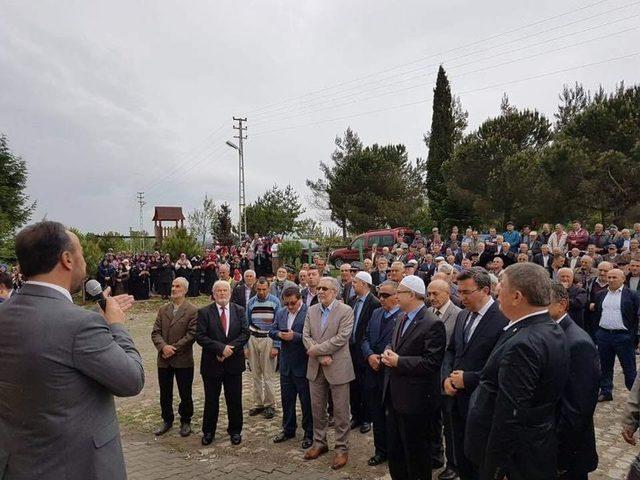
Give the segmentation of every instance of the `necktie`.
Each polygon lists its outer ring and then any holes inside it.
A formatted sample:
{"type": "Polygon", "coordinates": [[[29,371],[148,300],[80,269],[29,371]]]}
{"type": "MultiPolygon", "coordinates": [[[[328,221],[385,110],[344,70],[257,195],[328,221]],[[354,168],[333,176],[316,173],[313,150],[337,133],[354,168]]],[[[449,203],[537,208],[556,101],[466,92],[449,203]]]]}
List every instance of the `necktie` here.
{"type": "Polygon", "coordinates": [[[478,314],[477,312],[472,312],[468,318],[467,322],[464,327],[463,336],[465,346],[468,342],[471,335],[471,328],[474,323],[476,318],[477,318],[478,314]]]}
{"type": "Polygon", "coordinates": [[[433,310],[436,316],[439,317],[441,316],[441,314],[440,310],[434,307],[433,310]]]}
{"type": "Polygon", "coordinates": [[[352,337],[355,341],[357,328],[359,323],[359,319],[363,303],[362,299],[359,298],[356,302],[354,312],[354,325],[352,335],[352,337]]]}
{"type": "Polygon", "coordinates": [[[227,327],[227,323],[226,308],[224,305],[222,308],[221,306],[222,312],[220,316],[221,326],[222,324],[222,329],[226,337],[227,327]]]}

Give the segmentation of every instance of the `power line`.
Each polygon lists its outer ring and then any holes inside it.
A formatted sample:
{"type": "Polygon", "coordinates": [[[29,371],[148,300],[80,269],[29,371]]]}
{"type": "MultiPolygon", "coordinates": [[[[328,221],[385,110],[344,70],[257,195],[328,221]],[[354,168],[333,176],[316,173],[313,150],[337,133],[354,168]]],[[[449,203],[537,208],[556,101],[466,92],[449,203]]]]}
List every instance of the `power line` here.
{"type": "Polygon", "coordinates": [[[499,38],[535,26],[572,14],[600,5],[610,0],[601,0],[596,2],[563,12],[563,13],[555,15],[494,35],[482,38],[478,40],[447,50],[431,54],[425,57],[374,72],[349,80],[315,90],[293,97],[268,104],[248,112],[251,115],[256,115],[262,111],[281,104],[297,100],[343,86],[347,85],[381,74],[389,72],[418,63],[427,59],[447,54],[499,38]]]}
{"type": "MultiPolygon", "coordinates": [[[[482,91],[537,79],[557,74],[604,64],[627,59],[640,55],[640,51],[627,55],[567,68],[532,76],[514,80],[490,85],[483,87],[460,92],[460,94],[467,94],[482,91]]],[[[314,126],[325,123],[353,118],[403,108],[420,104],[430,101],[430,97],[398,105],[382,108],[345,116],[328,119],[276,129],[259,132],[253,135],[255,137],[263,136],[269,134],[310,126],[314,126]]]]}
{"type": "MultiPolygon", "coordinates": [[[[312,108],[363,93],[396,85],[427,76],[435,76],[435,74],[422,74],[391,83],[380,85],[363,91],[322,100],[323,96],[308,101],[315,103],[305,105],[304,102],[296,105],[290,106],[285,110],[277,109],[271,112],[264,112],[262,118],[258,117],[257,126],[282,116],[288,115],[295,110],[305,108],[312,108]]],[[[452,66],[456,68],[484,61],[493,58],[540,45],[571,36],[584,33],[638,17],[637,14],[597,25],[575,32],[565,34],[529,45],[497,53],[491,56],[478,59],[452,66]]],[[[376,80],[344,90],[344,92],[355,90],[365,85],[372,85],[406,75],[424,70],[431,67],[438,66],[441,62],[437,62],[404,72],[400,74],[376,80]]],[[[598,17],[616,10],[639,4],[640,2],[627,5],[580,20],[574,21],[533,34],[538,35],[598,17]]],[[[498,47],[530,38],[531,36],[527,35],[496,46],[472,52],[452,58],[448,62],[493,50],[498,47]]],[[[331,105],[332,109],[336,105],[331,105]]]]}
{"type": "MultiPolygon", "coordinates": [[[[514,63],[535,58],[540,56],[593,42],[604,39],[609,38],[614,35],[619,35],[633,30],[637,30],[638,27],[632,27],[627,29],[597,37],[583,41],[549,50],[535,54],[506,61],[484,67],[474,70],[451,76],[451,80],[456,80],[465,76],[489,70],[514,63]]],[[[353,100],[339,104],[320,108],[306,112],[304,112],[286,117],[287,121],[300,117],[317,113],[321,111],[343,107],[386,96],[393,95],[417,88],[425,88],[424,82],[387,92],[353,100]]],[[[270,123],[265,121],[256,123],[257,127],[270,123]]],[[[427,76],[435,79],[436,73],[427,76]]]]}

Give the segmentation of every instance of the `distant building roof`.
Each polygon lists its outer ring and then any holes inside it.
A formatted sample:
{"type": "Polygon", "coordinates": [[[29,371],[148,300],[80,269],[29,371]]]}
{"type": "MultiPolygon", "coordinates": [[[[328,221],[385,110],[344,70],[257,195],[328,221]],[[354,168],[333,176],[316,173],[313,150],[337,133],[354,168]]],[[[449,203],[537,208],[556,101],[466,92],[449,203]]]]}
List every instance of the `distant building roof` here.
{"type": "Polygon", "coordinates": [[[152,220],[155,221],[172,221],[185,220],[181,207],[161,206],[156,206],[154,216],[152,220]]]}

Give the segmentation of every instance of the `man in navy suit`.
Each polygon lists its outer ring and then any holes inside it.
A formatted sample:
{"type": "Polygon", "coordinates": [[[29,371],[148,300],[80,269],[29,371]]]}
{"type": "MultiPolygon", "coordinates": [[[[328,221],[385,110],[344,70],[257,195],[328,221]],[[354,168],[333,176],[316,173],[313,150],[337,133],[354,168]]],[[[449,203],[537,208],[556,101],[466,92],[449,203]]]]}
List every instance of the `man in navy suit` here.
{"type": "Polygon", "coordinates": [[[198,310],[196,340],[202,348],[201,365],[200,369],[204,385],[205,401],[202,430],[203,430],[202,445],[208,445],[212,443],[217,425],[219,410],[219,398],[223,386],[227,405],[228,427],[227,431],[233,445],[240,445],[243,422],[242,403],[242,374],[246,368],[243,348],[249,338],[249,330],[247,318],[243,307],[230,302],[231,290],[229,283],[224,280],[217,280],[212,289],[214,302],[198,310]]]}
{"type": "Polygon", "coordinates": [[[302,425],[304,432],[304,438],[302,444],[303,449],[311,448],[313,435],[311,404],[309,385],[306,375],[308,359],[305,346],[302,341],[302,333],[307,311],[307,306],[303,304],[300,291],[297,287],[286,287],[282,293],[283,305],[287,308],[281,308],[276,314],[269,335],[272,339],[281,341],[279,364],[283,418],[283,431],[274,438],[274,443],[279,443],[295,437],[297,427],[296,416],[296,396],[300,399],[302,414],[302,425]]]}
{"type": "Polygon", "coordinates": [[[390,344],[395,322],[400,311],[396,294],[398,284],[390,279],[382,283],[379,288],[379,295],[381,307],[374,310],[369,321],[362,343],[362,354],[367,364],[364,379],[368,411],[373,423],[373,429],[375,453],[368,461],[369,466],[378,465],[386,461],[387,455],[386,423],[385,410],[382,401],[382,394],[384,379],[384,369],[381,360],[381,356],[386,346],[390,344]]]}
{"type": "Polygon", "coordinates": [[[607,273],[608,289],[602,292],[596,297],[595,318],[598,328],[595,334],[602,370],[599,401],[612,401],[613,377],[613,369],[616,355],[619,360],[623,370],[626,388],[630,390],[636,377],[636,369],[635,348],[638,342],[638,317],[640,306],[640,299],[637,294],[624,285],[625,277],[624,272],[619,269],[612,269],[607,273]]]}
{"type": "MultiPolygon", "coordinates": [[[[454,457],[452,463],[456,465],[458,474],[461,480],[474,479],[478,476],[477,468],[464,454],[465,423],[467,418],[470,398],[479,382],[481,371],[508,321],[491,295],[491,280],[487,271],[481,267],[475,267],[458,275],[458,292],[465,307],[458,315],[453,333],[447,348],[443,364],[442,375],[445,394],[451,398],[451,405],[447,412],[451,426],[454,457]]],[[[443,478],[456,478],[450,475],[443,478]]]]}
{"type": "Polygon", "coordinates": [[[596,469],[598,465],[593,418],[598,396],[600,373],[600,363],[597,350],[589,334],[577,325],[567,313],[570,305],[570,296],[565,286],[558,282],[553,282],[549,315],[563,328],[570,357],[569,376],[561,397],[556,430],[558,441],[558,468],[560,480],[587,480],[588,473],[596,469]]]}
{"type": "Polygon", "coordinates": [[[350,383],[351,430],[359,426],[361,434],[369,432],[371,428],[366,399],[364,378],[367,366],[366,362],[362,355],[362,343],[370,317],[375,309],[380,307],[380,302],[372,293],[373,284],[371,274],[360,270],[355,276],[351,283],[356,294],[349,303],[354,312],[354,326],[349,345],[356,379],[350,383]]]}

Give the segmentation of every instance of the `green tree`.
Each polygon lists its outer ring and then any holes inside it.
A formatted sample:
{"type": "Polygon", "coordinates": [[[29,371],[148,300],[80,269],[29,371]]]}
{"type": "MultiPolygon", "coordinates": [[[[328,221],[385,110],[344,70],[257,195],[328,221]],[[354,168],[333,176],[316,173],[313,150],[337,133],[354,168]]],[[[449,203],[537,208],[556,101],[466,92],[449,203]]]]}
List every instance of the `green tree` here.
{"type": "Polygon", "coordinates": [[[247,225],[248,234],[258,233],[262,235],[273,234],[289,234],[297,231],[300,224],[299,218],[305,211],[300,202],[298,194],[292,186],[288,185],[283,189],[275,185],[256,199],[256,201],[246,207],[247,225]]]}
{"type": "Polygon", "coordinates": [[[197,239],[186,230],[187,229],[179,228],[172,231],[172,232],[168,237],[163,240],[162,247],[163,251],[170,254],[173,261],[175,261],[179,257],[181,253],[185,253],[188,259],[196,255],[200,254],[202,251],[197,239]]]}
{"type": "Polygon", "coordinates": [[[29,221],[36,206],[36,202],[31,202],[25,192],[27,184],[28,175],[26,161],[12,153],[8,145],[8,141],[5,135],[0,135],[0,260],[15,261],[14,236],[17,230],[29,221]]]}
{"type": "Polygon", "coordinates": [[[215,236],[221,245],[229,246],[233,244],[235,239],[232,231],[231,208],[226,202],[221,205],[217,211],[217,219],[215,231],[215,236]]]}
{"type": "Polygon", "coordinates": [[[114,252],[127,251],[129,250],[129,245],[120,233],[111,231],[103,233],[99,238],[98,244],[102,252],[107,252],[110,250],[114,252]]]}
{"type": "Polygon", "coordinates": [[[201,244],[204,246],[206,242],[206,238],[209,233],[212,237],[215,233],[218,220],[217,210],[213,199],[205,195],[201,209],[195,209],[189,213],[187,217],[190,230],[192,235],[201,240],[201,244]]]}
{"type": "Polygon", "coordinates": [[[78,238],[83,250],[83,254],[86,264],[86,275],[91,278],[96,278],[98,267],[104,256],[105,252],[101,249],[97,238],[91,234],[85,234],[76,228],[69,226],[69,230],[73,232],[78,238]]]}

